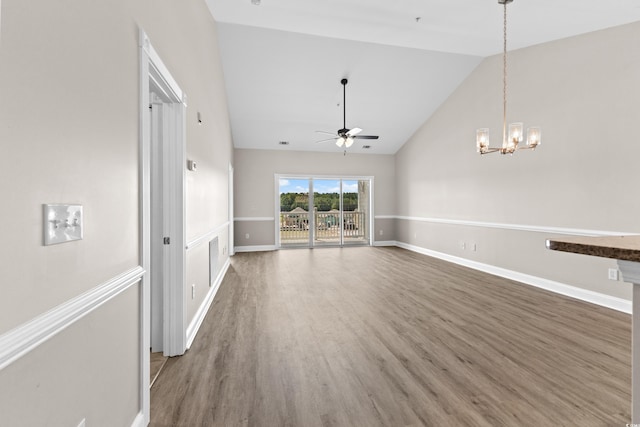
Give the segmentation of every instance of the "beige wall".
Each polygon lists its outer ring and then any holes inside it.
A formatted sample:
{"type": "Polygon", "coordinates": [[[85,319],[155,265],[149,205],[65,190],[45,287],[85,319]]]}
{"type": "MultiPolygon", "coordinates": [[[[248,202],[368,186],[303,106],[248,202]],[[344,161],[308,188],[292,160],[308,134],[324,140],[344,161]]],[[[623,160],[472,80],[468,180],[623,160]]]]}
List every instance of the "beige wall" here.
{"type": "Polygon", "coordinates": [[[2,146],[0,192],[3,198],[2,223],[12,225],[4,230],[7,244],[0,245],[2,296],[0,300],[0,332],[6,331],[49,309],[138,264],[138,132],[138,65],[136,25],[123,11],[124,7],[98,2],[66,2],[66,8],[55,2],[6,0],[2,4],[2,45],[0,49],[0,142],[2,146]],[[78,203],[84,205],[85,239],[80,242],[47,247],[42,246],[42,203],[78,203]]]}
{"type": "MultiPolygon", "coordinates": [[[[374,176],[374,215],[391,215],[394,211],[396,201],[395,192],[395,174],[394,157],[390,155],[369,155],[349,153],[345,156],[343,152],[329,153],[319,153],[279,150],[258,150],[236,149],[234,157],[235,163],[235,218],[274,218],[276,195],[275,174],[314,176],[374,176]]],[[[235,246],[255,246],[275,244],[275,225],[273,221],[235,221],[235,246]],[[249,239],[244,239],[247,232],[251,235],[249,239]]],[[[393,240],[385,234],[383,240],[393,240]]]]}
{"type": "MultiPolygon", "coordinates": [[[[538,125],[542,127],[542,146],[534,152],[522,151],[511,157],[497,154],[482,156],[475,153],[475,129],[482,127],[491,127],[493,146],[501,139],[502,102],[501,56],[487,58],[398,153],[396,158],[398,215],[411,217],[640,233],[640,199],[636,197],[637,161],[640,157],[635,128],[640,119],[637,101],[640,97],[640,52],[636,41],[640,39],[640,22],[524,49],[509,53],[509,102],[508,121],[525,121],[525,126],[538,125]]],[[[607,268],[615,266],[615,262],[546,251],[544,243],[553,234],[398,220],[398,240],[407,243],[615,296],[630,299],[630,286],[607,280],[607,268]],[[476,253],[460,248],[463,242],[478,244],[476,253]]]]}
{"type": "Polygon", "coordinates": [[[87,420],[86,426],[130,426],[140,408],[138,384],[139,347],[138,318],[138,288],[131,288],[122,295],[99,308],[57,335],[0,372],[0,426],[63,426],[76,427],[83,418],[87,420]]]}
{"type": "MultiPolygon", "coordinates": [[[[2,208],[0,215],[5,241],[0,247],[0,335],[140,264],[139,255],[139,187],[138,172],[139,63],[138,32],[141,27],[188,98],[187,119],[187,158],[197,161],[199,171],[186,175],[187,240],[192,240],[228,222],[228,167],[232,154],[226,98],[218,54],[216,26],[203,0],[133,0],[89,1],[3,0],[1,13],[0,80],[0,157],[2,208]],[[84,206],[84,240],[45,248],[42,244],[42,203],[77,203],[84,206]],[[204,121],[200,126],[195,122],[198,110],[204,121]]],[[[139,411],[139,285],[134,286],[0,372],[0,425],[76,425],[85,416],[89,426],[128,425],[139,411]]],[[[208,284],[208,252],[197,247],[187,255],[188,286],[197,284],[196,300],[188,300],[190,316],[205,297],[208,284]]],[[[226,253],[227,229],[220,231],[220,251],[226,253]]]]}

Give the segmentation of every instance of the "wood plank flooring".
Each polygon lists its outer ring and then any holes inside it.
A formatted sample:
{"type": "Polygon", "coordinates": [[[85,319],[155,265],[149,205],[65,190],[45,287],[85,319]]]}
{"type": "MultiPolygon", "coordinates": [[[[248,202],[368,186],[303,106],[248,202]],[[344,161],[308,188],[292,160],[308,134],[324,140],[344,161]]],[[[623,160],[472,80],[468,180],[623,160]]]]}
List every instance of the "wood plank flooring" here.
{"type": "Polygon", "coordinates": [[[151,391],[151,426],[623,426],[630,421],[631,316],[400,249],[361,247],[236,254],[192,348],[184,356],[170,359],[151,391]]]}

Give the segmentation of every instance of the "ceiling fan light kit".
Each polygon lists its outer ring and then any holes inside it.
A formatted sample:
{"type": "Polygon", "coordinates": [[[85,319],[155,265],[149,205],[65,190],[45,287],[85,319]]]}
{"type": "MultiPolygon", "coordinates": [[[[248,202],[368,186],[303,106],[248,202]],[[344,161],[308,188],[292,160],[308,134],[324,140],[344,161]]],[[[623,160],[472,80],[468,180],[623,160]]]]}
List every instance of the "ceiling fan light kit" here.
{"type": "Polygon", "coordinates": [[[527,128],[527,133],[526,146],[518,146],[523,142],[524,130],[524,124],[519,122],[509,124],[507,133],[507,124],[506,120],[507,114],[507,4],[512,3],[514,0],[498,0],[498,3],[504,6],[503,35],[503,129],[502,148],[492,148],[489,146],[490,138],[490,132],[488,128],[481,128],[476,130],[476,145],[478,153],[483,154],[498,152],[502,154],[513,154],[516,150],[527,149],[535,149],[541,142],[541,128],[536,126],[527,128]]]}
{"type": "Polygon", "coordinates": [[[315,132],[334,135],[332,138],[316,141],[317,143],[321,143],[334,140],[336,145],[340,148],[344,147],[346,152],[346,148],[350,148],[356,139],[377,139],[380,137],[376,135],[360,135],[363,129],[357,128],[350,129],[346,128],[346,86],[348,81],[345,77],[340,81],[343,86],[343,128],[338,130],[335,135],[333,133],[322,131],[317,131],[315,132]]]}

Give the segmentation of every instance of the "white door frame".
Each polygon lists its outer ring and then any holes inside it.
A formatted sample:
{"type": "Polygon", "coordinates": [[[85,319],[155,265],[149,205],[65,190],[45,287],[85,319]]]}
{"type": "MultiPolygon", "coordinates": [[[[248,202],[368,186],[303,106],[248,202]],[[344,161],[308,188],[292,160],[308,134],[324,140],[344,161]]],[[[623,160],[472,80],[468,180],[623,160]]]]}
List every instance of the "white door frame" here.
{"type": "Polygon", "coordinates": [[[228,251],[230,256],[235,255],[234,230],[234,167],[230,162],[229,166],[228,189],[229,217],[229,221],[228,238],[229,242],[228,245],[229,249],[228,251]]]}
{"type": "Polygon", "coordinates": [[[163,293],[163,315],[164,321],[163,340],[164,354],[170,356],[184,354],[186,347],[186,298],[185,294],[186,268],[185,190],[186,126],[186,97],[152,46],[147,35],[140,29],[139,39],[140,55],[140,111],[139,124],[140,222],[140,254],[142,265],[146,272],[141,280],[141,300],[140,393],[145,426],[150,419],[149,370],[150,328],[150,291],[149,274],[151,267],[150,244],[150,226],[152,213],[150,208],[151,128],[151,117],[149,113],[150,91],[152,87],[162,92],[163,106],[163,157],[168,161],[163,165],[166,178],[163,182],[163,203],[169,214],[164,216],[166,220],[163,227],[170,244],[166,244],[163,293]]]}

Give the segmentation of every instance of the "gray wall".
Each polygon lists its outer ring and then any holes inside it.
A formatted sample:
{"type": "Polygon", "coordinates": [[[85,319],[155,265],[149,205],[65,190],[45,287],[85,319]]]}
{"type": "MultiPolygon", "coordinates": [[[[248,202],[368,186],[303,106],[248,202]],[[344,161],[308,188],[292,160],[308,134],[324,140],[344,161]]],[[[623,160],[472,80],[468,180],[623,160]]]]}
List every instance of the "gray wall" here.
{"type": "MultiPolygon", "coordinates": [[[[235,168],[234,192],[235,196],[235,245],[239,247],[244,246],[271,246],[275,244],[275,224],[274,220],[276,195],[275,174],[282,174],[313,176],[374,176],[374,215],[390,215],[394,212],[396,200],[395,195],[395,172],[394,155],[368,155],[349,153],[345,156],[342,152],[330,153],[314,153],[297,151],[236,149],[234,154],[235,168]],[[250,235],[249,239],[244,238],[246,233],[250,235]]],[[[379,233],[380,228],[388,225],[389,221],[375,220],[375,240],[394,240],[394,230],[391,224],[383,232],[383,239],[379,233]]]]}
{"type": "Polygon", "coordinates": [[[502,101],[501,55],[487,58],[396,155],[398,216],[397,239],[402,242],[615,296],[630,299],[630,285],[608,281],[607,268],[616,266],[612,261],[545,250],[545,239],[555,236],[549,231],[534,232],[476,226],[477,222],[639,233],[640,198],[636,197],[637,167],[640,151],[635,128],[639,122],[640,77],[640,22],[519,50],[509,54],[509,102],[508,121],[524,121],[526,125],[542,126],[542,144],[536,152],[523,151],[511,156],[496,154],[481,156],[475,153],[475,129],[490,126],[494,147],[501,138],[502,101]],[[458,221],[452,225],[420,220],[426,218],[458,221]],[[475,243],[477,251],[470,250],[470,244],[475,243]]]}
{"type": "MultiPolygon", "coordinates": [[[[7,332],[139,265],[139,65],[138,30],[143,28],[175,79],[188,96],[187,121],[187,157],[197,161],[199,172],[186,175],[187,240],[192,240],[228,222],[228,164],[232,160],[231,139],[222,73],[218,56],[216,26],[203,0],[134,0],[87,1],[3,0],[1,17],[0,82],[0,158],[2,207],[0,215],[5,241],[0,247],[0,335],[7,332]],[[78,203],[84,206],[84,240],[45,248],[42,244],[42,203],[78,203]],[[196,124],[196,111],[202,112],[203,126],[196,124]]],[[[4,369],[0,370],[0,425],[56,425],[75,426],[85,417],[89,426],[129,426],[140,409],[140,336],[139,285],[136,284],[4,369]]],[[[207,292],[208,278],[207,252],[202,245],[187,253],[187,286],[197,284],[197,299],[188,298],[188,313],[191,318],[207,292]]],[[[227,249],[227,230],[222,226],[220,250],[227,249]]]]}

